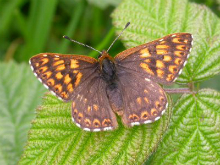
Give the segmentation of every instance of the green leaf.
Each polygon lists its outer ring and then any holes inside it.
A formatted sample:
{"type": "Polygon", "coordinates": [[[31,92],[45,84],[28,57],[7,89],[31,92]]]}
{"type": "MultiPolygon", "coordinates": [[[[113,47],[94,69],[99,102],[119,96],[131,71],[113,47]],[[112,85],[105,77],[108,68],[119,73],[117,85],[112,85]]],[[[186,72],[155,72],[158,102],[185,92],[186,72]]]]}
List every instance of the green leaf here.
{"type": "Polygon", "coordinates": [[[27,133],[30,127],[30,122],[34,116],[34,110],[40,102],[42,93],[45,91],[44,87],[38,82],[31,71],[30,67],[25,64],[17,64],[13,62],[8,63],[0,63],[0,165],[11,165],[16,164],[22,154],[24,145],[27,139],[27,133]]]}
{"type": "Polygon", "coordinates": [[[220,73],[220,23],[219,18],[215,15],[205,6],[189,2],[186,0],[153,0],[124,0],[119,6],[112,15],[114,24],[118,30],[118,34],[129,20],[131,23],[130,27],[126,30],[122,36],[122,39],[126,47],[133,47],[167,35],[176,32],[189,32],[193,34],[194,38],[194,43],[189,61],[177,81],[183,83],[194,81],[202,81],[220,73]]]}
{"type": "Polygon", "coordinates": [[[27,164],[54,164],[52,165],[61,164],[135,164],[142,164],[147,157],[154,151],[160,141],[162,136],[168,125],[171,113],[170,106],[163,117],[159,120],[152,124],[137,126],[130,128],[124,128],[121,122],[119,124],[119,128],[114,131],[94,132],[86,132],[76,126],[71,119],[71,103],[64,103],[52,95],[46,95],[42,106],[37,110],[37,118],[32,123],[32,127],[29,133],[29,139],[24,154],[20,161],[20,165],[27,164]]]}
{"type": "Polygon", "coordinates": [[[110,6],[116,6],[122,1],[120,0],[105,0],[100,3],[100,0],[87,0],[88,2],[102,9],[105,9],[110,6]]]}
{"type": "Polygon", "coordinates": [[[220,136],[220,93],[214,90],[208,89],[204,89],[193,95],[183,95],[179,101],[176,104],[173,111],[174,113],[171,119],[171,123],[168,130],[163,138],[163,140],[153,158],[151,164],[156,165],[163,164],[179,164],[177,165],[184,164],[220,164],[220,145],[219,140],[220,136]]]}

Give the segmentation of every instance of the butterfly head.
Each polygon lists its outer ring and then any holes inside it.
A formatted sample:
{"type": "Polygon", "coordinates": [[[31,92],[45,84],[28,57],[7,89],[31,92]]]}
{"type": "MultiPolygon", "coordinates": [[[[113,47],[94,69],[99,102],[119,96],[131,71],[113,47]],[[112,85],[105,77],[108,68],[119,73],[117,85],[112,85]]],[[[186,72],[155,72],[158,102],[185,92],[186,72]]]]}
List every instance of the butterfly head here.
{"type": "Polygon", "coordinates": [[[114,59],[114,58],[110,56],[108,52],[105,50],[104,49],[98,57],[99,64],[100,63],[102,63],[104,59],[109,59],[107,60],[113,61],[114,59]]]}

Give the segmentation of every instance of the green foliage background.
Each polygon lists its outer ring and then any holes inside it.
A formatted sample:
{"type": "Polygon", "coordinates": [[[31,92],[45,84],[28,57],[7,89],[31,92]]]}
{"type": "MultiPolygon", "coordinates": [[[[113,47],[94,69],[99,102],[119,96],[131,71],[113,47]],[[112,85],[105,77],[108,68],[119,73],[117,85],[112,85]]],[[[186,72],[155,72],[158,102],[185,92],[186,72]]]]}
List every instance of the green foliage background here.
{"type": "Polygon", "coordinates": [[[219,76],[220,68],[220,0],[196,0],[192,1],[182,0],[150,0],[146,1],[136,0],[124,0],[120,5],[118,0],[37,0],[18,0],[0,1],[0,138],[0,165],[25,164],[144,164],[192,164],[220,164],[220,92],[219,76]],[[70,104],[59,101],[49,94],[43,95],[46,91],[34,76],[29,67],[28,62],[29,58],[37,53],[46,52],[81,54],[97,57],[97,53],[79,45],[73,44],[61,38],[65,34],[76,40],[92,46],[100,50],[106,49],[128,21],[132,24],[125,32],[121,38],[122,42],[118,40],[109,52],[113,56],[128,47],[135,46],[171,33],[184,31],[193,33],[195,40],[189,62],[178,80],[179,83],[191,83],[199,92],[195,95],[171,96],[175,100],[170,106],[165,115],[157,123],[141,126],[137,126],[130,129],[124,128],[120,122],[118,130],[111,132],[92,133],[84,132],[73,124],[70,117],[70,104]]]}

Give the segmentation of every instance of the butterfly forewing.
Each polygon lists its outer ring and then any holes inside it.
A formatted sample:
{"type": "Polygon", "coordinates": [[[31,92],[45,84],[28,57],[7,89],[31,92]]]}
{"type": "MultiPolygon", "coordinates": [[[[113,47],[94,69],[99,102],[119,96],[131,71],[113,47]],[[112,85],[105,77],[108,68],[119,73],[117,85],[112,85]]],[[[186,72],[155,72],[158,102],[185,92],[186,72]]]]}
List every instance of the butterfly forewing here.
{"type": "Polygon", "coordinates": [[[160,83],[165,84],[169,84],[173,82],[177,78],[179,74],[181,74],[182,69],[185,65],[191,49],[192,45],[192,35],[188,33],[174,33],[176,34],[171,34],[160,39],[126,50],[120,53],[115,57],[116,63],[121,70],[125,69],[126,70],[144,75],[147,78],[160,83]]]}
{"type": "Polygon", "coordinates": [[[120,76],[120,85],[122,96],[124,103],[124,112],[122,116],[123,123],[128,126],[133,126],[135,125],[151,123],[159,119],[160,117],[165,111],[167,107],[167,99],[164,91],[159,85],[152,81],[148,79],[144,79],[143,77],[138,77],[128,72],[127,73],[123,72],[120,76]]]}
{"type": "Polygon", "coordinates": [[[87,80],[89,76],[95,72],[97,68],[97,60],[93,58],[84,56],[76,55],[61,55],[50,53],[43,53],[35,56],[30,59],[30,64],[32,68],[33,71],[37,77],[44,85],[47,88],[54,94],[60,98],[65,101],[70,101],[73,96],[73,94],[76,94],[75,90],[83,83],[87,80]]]}

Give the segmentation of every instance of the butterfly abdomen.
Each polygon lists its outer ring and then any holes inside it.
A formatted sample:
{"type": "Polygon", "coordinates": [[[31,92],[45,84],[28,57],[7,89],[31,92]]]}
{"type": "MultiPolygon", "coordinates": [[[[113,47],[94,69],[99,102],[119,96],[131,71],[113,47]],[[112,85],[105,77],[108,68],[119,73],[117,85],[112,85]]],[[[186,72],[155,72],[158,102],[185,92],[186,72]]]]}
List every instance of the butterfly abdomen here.
{"type": "Polygon", "coordinates": [[[114,112],[121,116],[123,115],[123,101],[122,97],[121,92],[118,87],[117,83],[115,82],[116,83],[109,84],[106,89],[107,96],[111,107],[114,112]]]}

